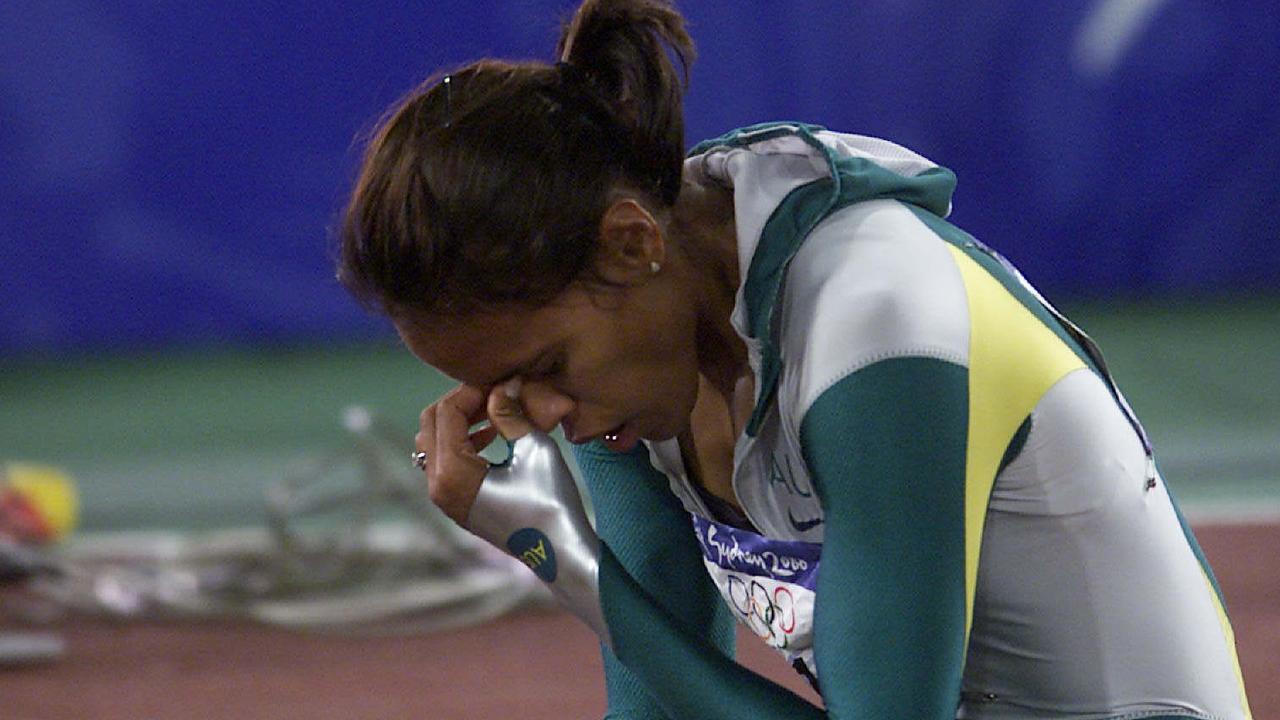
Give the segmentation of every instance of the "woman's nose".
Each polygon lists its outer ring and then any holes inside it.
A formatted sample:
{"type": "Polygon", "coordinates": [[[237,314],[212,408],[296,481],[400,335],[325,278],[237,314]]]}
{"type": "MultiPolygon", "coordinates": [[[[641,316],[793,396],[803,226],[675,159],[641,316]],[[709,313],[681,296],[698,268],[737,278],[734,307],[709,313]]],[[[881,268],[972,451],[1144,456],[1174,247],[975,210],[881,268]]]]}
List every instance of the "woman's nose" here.
{"type": "Polygon", "coordinates": [[[519,392],[519,397],[528,418],[534,425],[544,432],[550,432],[567,416],[576,409],[576,401],[545,382],[530,381],[522,383],[519,392]]]}

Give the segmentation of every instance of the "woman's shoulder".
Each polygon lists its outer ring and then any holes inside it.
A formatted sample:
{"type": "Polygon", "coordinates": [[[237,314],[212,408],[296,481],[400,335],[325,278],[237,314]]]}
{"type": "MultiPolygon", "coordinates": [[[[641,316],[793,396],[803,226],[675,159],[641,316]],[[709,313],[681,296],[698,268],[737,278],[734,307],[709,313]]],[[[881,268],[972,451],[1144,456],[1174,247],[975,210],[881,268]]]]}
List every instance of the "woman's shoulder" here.
{"type": "Polygon", "coordinates": [[[790,386],[801,408],[808,405],[826,387],[868,365],[895,358],[923,356],[967,366],[969,339],[968,305],[964,285],[948,243],[921,221],[912,205],[896,200],[872,200],[852,204],[832,214],[813,229],[788,266],[777,328],[790,386]]]}

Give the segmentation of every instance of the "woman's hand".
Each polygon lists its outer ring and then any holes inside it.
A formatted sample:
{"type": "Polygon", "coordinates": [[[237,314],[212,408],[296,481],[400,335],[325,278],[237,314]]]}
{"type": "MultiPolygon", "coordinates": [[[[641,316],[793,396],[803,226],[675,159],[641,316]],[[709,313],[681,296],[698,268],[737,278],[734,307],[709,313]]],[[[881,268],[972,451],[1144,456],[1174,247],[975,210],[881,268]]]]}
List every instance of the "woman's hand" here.
{"type": "Polygon", "coordinates": [[[491,424],[473,431],[472,427],[486,419],[486,397],[489,393],[487,389],[462,384],[425,409],[420,416],[420,428],[415,438],[415,449],[428,455],[425,470],[430,500],[459,525],[464,525],[472,504],[490,464],[479,453],[497,437],[498,429],[491,424]]]}
{"type": "Polygon", "coordinates": [[[522,384],[518,377],[491,388],[461,385],[424,410],[420,417],[420,428],[415,438],[415,449],[427,453],[426,472],[429,498],[447,515],[464,528],[472,505],[490,464],[479,453],[499,435],[513,441],[536,429],[549,432],[574,406],[573,401],[540,383],[522,384]],[[492,423],[475,430],[471,428],[487,419],[492,423]]]}

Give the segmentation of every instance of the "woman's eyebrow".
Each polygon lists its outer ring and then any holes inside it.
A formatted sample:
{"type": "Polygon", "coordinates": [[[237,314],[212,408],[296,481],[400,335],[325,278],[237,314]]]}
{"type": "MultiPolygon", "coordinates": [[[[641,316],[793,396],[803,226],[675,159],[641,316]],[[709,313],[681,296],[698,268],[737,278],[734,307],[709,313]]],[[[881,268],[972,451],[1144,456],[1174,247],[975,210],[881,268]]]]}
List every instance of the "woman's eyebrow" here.
{"type": "Polygon", "coordinates": [[[530,360],[521,363],[509,370],[504,371],[494,379],[484,384],[484,386],[490,387],[498,385],[518,376],[522,376],[529,373],[532,369],[536,368],[547,355],[547,351],[543,351],[530,360]]]}
{"type": "Polygon", "coordinates": [[[563,343],[557,343],[557,344],[544,349],[531,359],[518,365],[515,369],[505,375],[496,382],[502,382],[512,377],[532,374],[540,368],[547,364],[549,360],[555,358],[562,353],[563,347],[563,343]]]}

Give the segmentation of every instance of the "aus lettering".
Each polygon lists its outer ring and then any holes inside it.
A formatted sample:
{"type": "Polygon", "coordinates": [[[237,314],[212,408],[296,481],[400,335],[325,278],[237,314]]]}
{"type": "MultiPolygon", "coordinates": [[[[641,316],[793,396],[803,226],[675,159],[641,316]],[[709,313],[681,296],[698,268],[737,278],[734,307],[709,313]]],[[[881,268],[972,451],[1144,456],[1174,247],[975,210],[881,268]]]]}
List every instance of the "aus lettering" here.
{"type": "Polygon", "coordinates": [[[797,474],[792,466],[792,461],[790,455],[782,453],[783,466],[779,464],[777,455],[772,455],[769,482],[770,486],[781,485],[790,494],[806,498],[812,497],[812,489],[807,482],[802,485],[797,479],[797,474]]]}
{"type": "Polygon", "coordinates": [[[543,540],[539,540],[537,544],[524,551],[519,555],[519,559],[532,570],[536,570],[547,560],[548,554],[543,540]]]}
{"type": "Polygon", "coordinates": [[[544,582],[553,583],[557,575],[556,553],[553,543],[540,531],[534,528],[524,528],[513,533],[507,542],[507,548],[511,555],[527,566],[544,582]]]}

